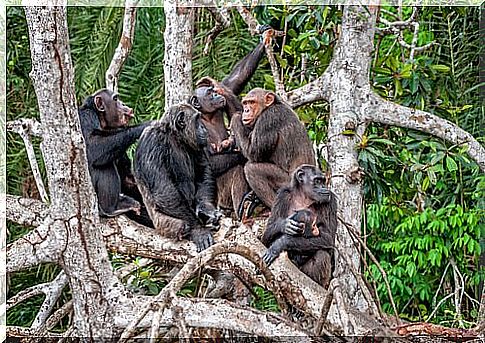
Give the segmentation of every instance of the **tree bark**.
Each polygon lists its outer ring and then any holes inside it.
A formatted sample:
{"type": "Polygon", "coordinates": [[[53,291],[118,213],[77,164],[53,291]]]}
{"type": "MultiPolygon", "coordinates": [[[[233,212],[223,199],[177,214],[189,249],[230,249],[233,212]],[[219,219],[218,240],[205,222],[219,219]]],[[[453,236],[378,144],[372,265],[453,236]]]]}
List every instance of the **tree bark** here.
{"type": "Polygon", "coordinates": [[[172,106],[178,103],[187,101],[192,92],[192,37],[194,18],[194,7],[187,7],[187,1],[184,2],[184,7],[179,6],[179,0],[168,0],[164,2],[164,8],[166,20],[166,25],[164,35],[165,48],[164,59],[165,93],[165,112],[172,106]]]}
{"type": "Polygon", "coordinates": [[[25,252],[35,251],[40,263],[50,258],[61,265],[69,279],[69,284],[73,295],[74,315],[74,325],[78,336],[86,337],[112,337],[114,328],[109,299],[114,294],[109,292],[117,282],[111,269],[107,253],[100,233],[96,228],[98,221],[96,197],[88,175],[85,147],[81,133],[74,91],[74,77],[68,41],[66,10],[66,2],[52,0],[44,7],[24,7],[28,23],[32,61],[31,75],[38,100],[43,136],[41,148],[45,162],[51,201],[48,216],[39,228],[47,232],[43,235],[37,235],[37,239],[42,241],[40,245],[22,239],[25,252]]]}

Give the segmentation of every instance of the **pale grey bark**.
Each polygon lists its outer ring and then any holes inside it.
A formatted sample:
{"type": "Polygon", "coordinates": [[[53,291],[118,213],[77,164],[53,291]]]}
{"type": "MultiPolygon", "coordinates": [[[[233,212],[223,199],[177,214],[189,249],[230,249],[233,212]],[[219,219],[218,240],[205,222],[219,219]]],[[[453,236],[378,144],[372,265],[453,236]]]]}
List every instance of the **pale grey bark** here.
{"type": "MultiPolygon", "coordinates": [[[[220,300],[188,299],[175,296],[189,272],[194,274],[202,261],[213,268],[232,271],[252,284],[257,284],[285,295],[287,301],[315,320],[324,315],[318,322],[319,331],[327,321],[327,312],[337,329],[347,334],[360,334],[382,326],[365,312],[369,306],[369,293],[363,296],[359,270],[359,252],[348,232],[341,224],[338,229],[339,243],[337,248],[344,257],[337,261],[336,279],[329,293],[305,276],[282,254],[269,269],[258,262],[265,249],[257,238],[262,228],[256,225],[251,228],[225,220],[216,240],[224,244],[210,248],[216,250],[225,247],[224,253],[213,259],[196,254],[192,243],[165,239],[153,231],[135,224],[123,217],[101,222],[98,217],[96,201],[87,170],[86,158],[74,98],[72,68],[68,46],[65,6],[43,8],[27,8],[33,65],[32,75],[41,113],[41,130],[32,122],[32,131],[42,131],[43,140],[41,148],[46,163],[51,205],[8,195],[7,215],[10,220],[35,227],[30,233],[9,245],[7,271],[12,272],[47,262],[57,263],[63,268],[73,294],[74,326],[66,333],[87,337],[112,337],[128,327],[142,327],[153,333],[175,325],[181,334],[190,332],[190,327],[224,328],[265,336],[301,336],[305,341],[310,334],[297,323],[290,323],[278,316],[242,307],[220,300]],[[126,291],[112,271],[103,240],[114,251],[188,264],[175,278],[179,282],[156,301],[149,297],[136,297],[126,291]],[[143,319],[138,321],[141,309],[149,309],[143,319]],[[251,258],[229,253],[246,252],[251,258]],[[331,310],[326,309],[333,298],[331,310]]],[[[333,189],[338,196],[342,217],[355,229],[360,229],[362,206],[362,177],[355,148],[368,120],[384,120],[369,116],[377,99],[372,96],[368,78],[375,23],[375,8],[345,7],[340,38],[332,63],[320,79],[287,95],[293,107],[324,98],[331,104],[327,151],[333,189]],[[356,126],[356,136],[341,135],[348,124],[356,126]]],[[[193,15],[191,9],[178,8],[172,0],[165,8],[167,16],[166,45],[166,68],[167,106],[187,99],[191,89],[190,60],[191,34],[193,15]],[[176,60],[167,60],[177,54],[176,60]]],[[[69,303],[49,318],[52,300],[48,300],[44,310],[39,313],[37,325],[45,322],[46,329],[71,310],[69,303]]],[[[39,335],[39,330],[10,328],[10,332],[39,335]]],[[[63,282],[61,278],[55,282],[58,288],[49,292],[53,300],[63,282]]],[[[471,138],[461,133],[455,138],[458,144],[471,138]]],[[[389,107],[389,113],[406,111],[400,108],[389,107]]],[[[472,144],[479,159],[483,157],[479,148],[472,144]]],[[[432,123],[445,125],[437,119],[425,117],[432,123]]],[[[50,1],[50,5],[66,3],[50,1]]]]}
{"type": "Polygon", "coordinates": [[[192,35],[195,9],[192,7],[182,7],[178,6],[179,1],[175,0],[168,0],[164,2],[164,9],[166,21],[164,36],[165,47],[164,56],[165,98],[165,112],[172,106],[178,103],[187,101],[192,92],[192,35]]]}
{"type": "Polygon", "coordinates": [[[106,72],[106,87],[116,93],[118,89],[118,80],[121,70],[131,50],[133,44],[136,16],[136,6],[139,0],[125,0],[125,8],[122,33],[121,38],[112,60],[108,69],[106,72]]]}
{"type": "Polygon", "coordinates": [[[485,149],[472,135],[451,122],[436,115],[423,111],[402,106],[383,99],[373,93],[369,99],[367,110],[365,114],[365,119],[373,122],[396,126],[403,127],[420,131],[436,136],[456,145],[463,145],[467,147],[467,153],[479,166],[482,171],[485,172],[485,149]]]}
{"type": "Polygon", "coordinates": [[[96,200],[87,169],[85,148],[81,132],[73,86],[74,84],[73,69],[69,50],[65,1],[49,1],[47,7],[26,7],[25,11],[28,24],[32,62],[31,76],[38,100],[43,136],[41,147],[47,171],[50,200],[49,215],[39,227],[22,239],[9,246],[7,253],[11,258],[6,267],[11,270],[17,269],[21,263],[12,261],[23,259],[22,267],[42,262],[49,261],[59,263],[68,277],[73,296],[74,326],[78,335],[91,338],[96,336],[111,337],[114,329],[110,306],[110,297],[118,295],[110,292],[117,281],[111,269],[107,252],[102,243],[102,237],[96,227],[98,221],[96,200]]]}

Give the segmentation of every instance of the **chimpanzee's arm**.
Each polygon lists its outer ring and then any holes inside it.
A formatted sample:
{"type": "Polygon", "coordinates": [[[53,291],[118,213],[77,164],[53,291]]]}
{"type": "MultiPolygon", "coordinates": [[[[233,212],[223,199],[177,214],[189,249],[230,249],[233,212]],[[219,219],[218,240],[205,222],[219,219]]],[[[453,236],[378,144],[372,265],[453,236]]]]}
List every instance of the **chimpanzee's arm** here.
{"type": "Polygon", "coordinates": [[[259,118],[253,131],[252,132],[242,124],[240,113],[236,113],[231,120],[231,129],[236,138],[236,141],[244,156],[249,160],[255,162],[266,161],[274,150],[278,140],[278,130],[272,127],[267,123],[260,123],[261,120],[266,118],[259,118]],[[266,131],[263,130],[267,127],[266,131]]]}
{"type": "Polygon", "coordinates": [[[195,194],[196,208],[196,216],[204,223],[211,223],[215,224],[219,221],[220,215],[218,214],[214,205],[216,193],[216,182],[211,169],[206,153],[200,151],[199,159],[196,164],[195,176],[196,196],[195,194]]]}
{"type": "Polygon", "coordinates": [[[102,166],[110,163],[119,158],[125,153],[129,146],[135,142],[141,135],[145,127],[149,125],[149,122],[135,126],[113,130],[93,130],[85,139],[87,151],[87,155],[89,163],[94,166],[102,166]]]}
{"type": "Polygon", "coordinates": [[[228,152],[226,153],[214,154],[209,157],[209,160],[212,172],[212,175],[216,178],[222,175],[229,170],[238,165],[242,165],[246,160],[243,155],[239,152],[228,152]]]}
{"type": "Polygon", "coordinates": [[[131,197],[140,202],[143,202],[142,197],[136,184],[134,176],[132,172],[131,162],[126,152],[116,161],[116,165],[120,179],[121,183],[121,191],[122,193],[131,197]]]}
{"type": "Polygon", "coordinates": [[[326,249],[331,249],[335,246],[326,240],[328,239],[322,236],[312,237],[307,238],[302,236],[297,236],[283,235],[275,241],[274,241],[272,245],[279,246],[279,249],[287,251],[304,252],[315,252],[319,250],[326,249]]]}
{"type": "Polygon", "coordinates": [[[222,81],[222,85],[230,89],[235,95],[239,95],[242,91],[256,70],[260,61],[264,54],[265,50],[263,41],[257,45],[255,49],[247,55],[240,61],[236,65],[229,76],[228,76],[222,81]]]}
{"type": "Polygon", "coordinates": [[[280,236],[281,236],[284,231],[287,215],[288,217],[291,202],[290,199],[290,193],[285,187],[278,192],[275,202],[271,211],[271,215],[262,238],[262,243],[266,246],[268,246],[280,236]]]}

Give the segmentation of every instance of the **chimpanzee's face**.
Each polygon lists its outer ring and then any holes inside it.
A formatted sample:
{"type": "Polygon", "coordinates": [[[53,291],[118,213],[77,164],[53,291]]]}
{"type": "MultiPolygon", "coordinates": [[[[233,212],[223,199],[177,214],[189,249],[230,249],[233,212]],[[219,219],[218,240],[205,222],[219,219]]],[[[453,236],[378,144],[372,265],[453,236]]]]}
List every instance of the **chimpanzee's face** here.
{"type": "Polygon", "coordinates": [[[104,88],[103,90],[99,91],[94,94],[94,103],[100,119],[101,127],[104,129],[113,129],[126,126],[130,120],[134,117],[133,110],[129,107],[123,104],[123,103],[119,98],[118,94],[104,88]]]}
{"type": "Polygon", "coordinates": [[[201,113],[190,105],[188,104],[178,104],[169,109],[166,120],[169,121],[172,128],[176,133],[177,137],[194,149],[207,146],[208,132],[201,119],[201,113]]]}
{"type": "Polygon", "coordinates": [[[298,183],[300,189],[304,192],[306,196],[312,200],[317,203],[329,203],[331,200],[331,194],[330,190],[326,187],[326,179],[324,174],[314,166],[304,165],[297,168],[294,173],[295,182],[298,183]]]}
{"type": "Polygon", "coordinates": [[[195,90],[195,94],[190,100],[191,105],[198,110],[205,114],[212,113],[222,108],[226,105],[226,100],[224,96],[220,94],[217,89],[212,86],[202,86],[204,87],[199,87],[195,90]]]}

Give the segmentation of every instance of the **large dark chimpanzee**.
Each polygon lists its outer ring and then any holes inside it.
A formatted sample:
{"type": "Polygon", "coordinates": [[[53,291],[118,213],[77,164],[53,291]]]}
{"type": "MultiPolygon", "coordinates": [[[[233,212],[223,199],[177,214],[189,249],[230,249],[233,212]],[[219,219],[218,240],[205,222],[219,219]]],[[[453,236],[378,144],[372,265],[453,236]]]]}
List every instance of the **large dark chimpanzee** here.
{"type": "Polygon", "coordinates": [[[231,129],[235,137],[236,142],[243,154],[248,160],[244,168],[246,178],[251,188],[259,199],[267,206],[271,208],[274,202],[277,190],[289,182],[291,173],[301,164],[315,165],[316,161],[312,145],[305,128],[298,118],[295,112],[274,93],[260,88],[254,88],[242,99],[243,111],[242,115],[238,113],[232,116],[231,129]]]}
{"type": "Polygon", "coordinates": [[[128,122],[134,116],[131,108],[123,104],[116,93],[103,88],[87,98],[79,110],[79,116],[83,135],[85,142],[90,175],[98,200],[100,215],[110,217],[125,213],[133,215],[133,219],[137,220],[146,225],[150,225],[149,218],[140,217],[141,204],[131,196],[121,193],[125,190],[133,189],[132,194],[136,194],[135,189],[137,185],[131,185],[129,180],[133,178],[130,163],[126,151],[139,137],[148,123],[127,127],[128,122]]]}
{"type": "Polygon", "coordinates": [[[245,193],[250,190],[244,176],[243,166],[246,160],[240,152],[230,149],[222,143],[229,138],[228,132],[225,122],[225,113],[230,122],[233,113],[243,110],[238,97],[256,70],[265,50],[265,44],[269,44],[273,31],[270,26],[262,26],[259,31],[263,36],[263,42],[259,43],[254,50],[237,63],[230,75],[223,79],[220,83],[208,77],[203,78],[197,82],[195,91],[189,102],[202,113],[202,120],[208,131],[208,143],[209,159],[213,173],[217,180],[217,202],[219,207],[228,209],[233,208],[236,212],[245,193]]]}
{"type": "Polygon", "coordinates": [[[282,251],[287,251],[290,259],[303,272],[319,284],[327,288],[330,280],[333,268],[333,249],[335,245],[335,237],[337,226],[337,205],[335,195],[325,187],[325,175],[313,165],[302,165],[295,170],[292,176],[291,184],[280,189],[271,213],[262,241],[268,248],[263,258],[269,266],[282,251]]]}
{"type": "Polygon", "coordinates": [[[179,239],[190,238],[196,245],[199,252],[213,244],[213,239],[209,228],[217,227],[221,215],[214,207],[215,189],[215,180],[212,175],[206,150],[207,146],[207,130],[200,119],[201,113],[188,104],[180,104],[170,108],[163,118],[146,129],[138,144],[135,156],[135,178],[155,228],[165,237],[179,239]]]}

